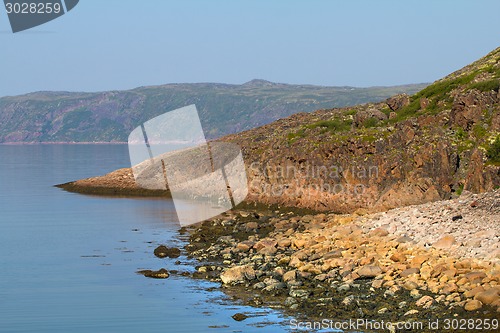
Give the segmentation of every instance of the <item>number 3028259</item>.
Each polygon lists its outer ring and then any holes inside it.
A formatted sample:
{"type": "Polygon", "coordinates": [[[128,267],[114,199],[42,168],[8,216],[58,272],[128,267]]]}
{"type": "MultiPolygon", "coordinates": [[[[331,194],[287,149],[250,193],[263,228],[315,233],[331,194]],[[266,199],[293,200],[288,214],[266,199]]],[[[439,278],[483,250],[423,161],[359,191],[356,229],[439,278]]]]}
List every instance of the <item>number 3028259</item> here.
{"type": "Polygon", "coordinates": [[[5,3],[7,14],[15,13],[13,14],[59,14],[62,10],[60,3],[5,3]]]}

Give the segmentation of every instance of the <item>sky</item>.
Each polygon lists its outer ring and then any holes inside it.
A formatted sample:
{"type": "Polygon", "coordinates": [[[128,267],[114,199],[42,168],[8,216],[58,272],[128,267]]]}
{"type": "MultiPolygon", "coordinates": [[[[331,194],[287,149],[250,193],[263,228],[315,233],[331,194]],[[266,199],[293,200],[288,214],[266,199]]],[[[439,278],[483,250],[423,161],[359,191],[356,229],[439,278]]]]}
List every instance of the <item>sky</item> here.
{"type": "Polygon", "coordinates": [[[474,61],[500,45],[500,30],[498,24],[499,0],[466,1],[458,0],[378,0],[93,0],[81,0],[75,8],[62,17],[24,32],[12,33],[5,10],[0,7],[0,96],[15,95],[38,91],[97,91],[130,89],[134,87],[172,83],[215,82],[239,84],[258,78],[275,82],[335,86],[383,86],[434,81],[474,61]]]}

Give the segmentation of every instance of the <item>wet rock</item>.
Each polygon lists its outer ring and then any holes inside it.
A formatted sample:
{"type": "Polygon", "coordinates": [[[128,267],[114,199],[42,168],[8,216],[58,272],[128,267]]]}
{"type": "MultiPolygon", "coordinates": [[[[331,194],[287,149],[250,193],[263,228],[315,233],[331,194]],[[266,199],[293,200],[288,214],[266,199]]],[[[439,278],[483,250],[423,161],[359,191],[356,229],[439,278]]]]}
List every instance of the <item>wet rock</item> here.
{"type": "Polygon", "coordinates": [[[154,255],[159,258],[163,258],[167,257],[172,258],[178,258],[181,254],[181,253],[180,249],[173,247],[174,248],[169,248],[164,245],[159,245],[154,251],[154,255]]]}
{"type": "Polygon", "coordinates": [[[236,321],[242,321],[248,318],[248,316],[242,313],[237,313],[232,316],[232,318],[236,321]]]}
{"type": "Polygon", "coordinates": [[[137,271],[138,274],[141,274],[145,276],[145,277],[159,279],[165,279],[169,277],[170,275],[168,271],[166,269],[162,268],[162,269],[156,271],[150,270],[145,270],[137,271]]]}

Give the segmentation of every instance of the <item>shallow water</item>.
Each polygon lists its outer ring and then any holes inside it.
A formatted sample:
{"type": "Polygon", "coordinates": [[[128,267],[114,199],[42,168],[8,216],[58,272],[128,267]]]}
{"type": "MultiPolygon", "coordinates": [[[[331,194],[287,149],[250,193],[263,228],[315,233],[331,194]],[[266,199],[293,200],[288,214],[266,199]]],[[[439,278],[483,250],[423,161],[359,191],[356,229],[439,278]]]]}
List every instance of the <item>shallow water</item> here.
{"type": "Polygon", "coordinates": [[[223,293],[205,290],[218,285],[177,276],[164,280],[148,279],[135,273],[138,269],[158,269],[164,267],[168,269],[189,270],[189,266],[176,266],[171,259],[158,259],[152,253],[157,244],[180,245],[172,202],[164,199],[108,198],[67,193],[51,185],[109,172],[118,168],[129,166],[127,147],[123,145],[26,145],[0,146],[0,332],[251,332],[286,332],[286,327],[273,323],[287,320],[274,311],[240,306],[221,300],[223,293]],[[242,322],[235,322],[230,316],[238,312],[248,313],[252,317],[242,322]]]}

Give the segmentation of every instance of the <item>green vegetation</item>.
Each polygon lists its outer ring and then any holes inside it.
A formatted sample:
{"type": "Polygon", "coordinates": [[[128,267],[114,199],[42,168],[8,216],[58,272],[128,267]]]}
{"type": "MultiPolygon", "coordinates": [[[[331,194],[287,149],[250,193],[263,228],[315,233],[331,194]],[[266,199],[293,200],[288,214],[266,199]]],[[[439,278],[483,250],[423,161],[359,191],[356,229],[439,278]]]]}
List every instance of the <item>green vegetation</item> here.
{"type": "Polygon", "coordinates": [[[448,105],[452,102],[452,98],[449,95],[450,92],[460,86],[468,84],[475,78],[479,71],[474,71],[474,72],[451,79],[446,79],[435,83],[425,88],[411,97],[410,104],[398,112],[397,116],[389,121],[395,123],[414,116],[420,108],[420,102],[422,98],[427,98],[429,102],[425,110],[430,113],[436,113],[442,108],[437,104],[440,103],[444,106],[448,105]]]}
{"type": "MultiPolygon", "coordinates": [[[[186,84],[172,84],[160,86],[143,87],[127,91],[115,91],[111,93],[75,93],[43,92],[11,97],[0,98],[0,142],[11,140],[14,133],[30,133],[21,139],[28,142],[45,141],[126,141],[130,132],[142,123],[166,112],[192,104],[196,104],[207,138],[211,139],[263,125],[299,112],[309,112],[321,109],[327,109],[383,100],[395,94],[405,92],[411,95],[427,85],[423,84],[388,87],[356,88],[312,86],[308,85],[286,85],[256,80],[240,85],[232,85],[212,83],[186,84]]],[[[326,123],[325,131],[335,130],[326,123]]],[[[352,115],[357,111],[353,108],[352,115]]]]}
{"type": "Polygon", "coordinates": [[[496,165],[500,165],[500,135],[498,135],[495,140],[491,143],[487,150],[487,157],[489,162],[496,165]]]}
{"type": "Polygon", "coordinates": [[[492,80],[484,81],[472,84],[470,89],[477,89],[483,92],[494,91],[498,92],[500,88],[500,79],[494,79],[492,80]]]}
{"type": "Polygon", "coordinates": [[[347,131],[351,129],[352,121],[350,120],[344,120],[337,118],[333,118],[335,119],[328,120],[324,120],[320,121],[307,125],[306,124],[306,128],[313,129],[318,128],[318,127],[326,129],[330,131],[339,132],[347,131]]]}
{"type": "Polygon", "coordinates": [[[305,136],[304,129],[300,129],[296,132],[291,132],[287,134],[287,139],[290,144],[294,142],[298,139],[300,138],[304,138],[305,136]]]}
{"type": "Polygon", "coordinates": [[[487,129],[480,124],[476,124],[473,128],[472,130],[476,139],[478,140],[483,138],[485,137],[487,133],[487,129]]]}
{"type": "Polygon", "coordinates": [[[367,119],[363,122],[363,126],[366,128],[372,128],[377,126],[378,122],[378,120],[376,118],[372,117],[367,119]]]}

